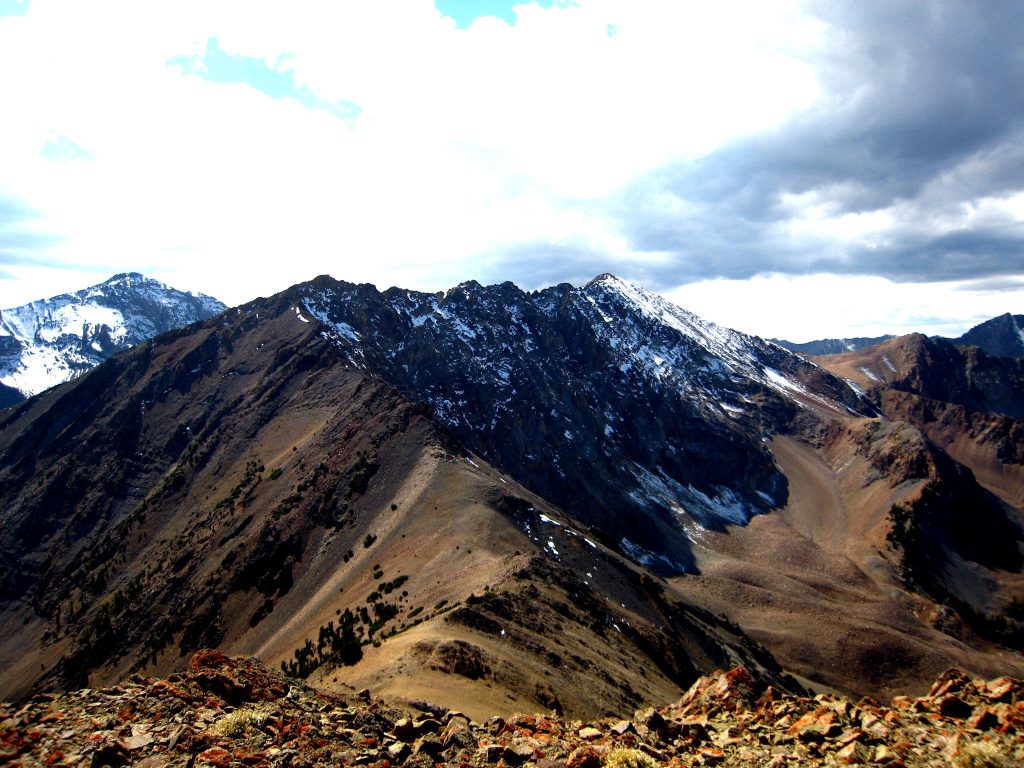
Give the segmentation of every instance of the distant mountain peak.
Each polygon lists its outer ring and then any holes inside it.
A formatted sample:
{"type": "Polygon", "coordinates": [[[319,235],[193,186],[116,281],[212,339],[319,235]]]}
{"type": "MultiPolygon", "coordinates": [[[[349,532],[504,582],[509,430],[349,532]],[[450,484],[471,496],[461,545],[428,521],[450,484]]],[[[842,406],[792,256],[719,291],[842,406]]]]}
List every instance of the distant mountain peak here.
{"type": "Polygon", "coordinates": [[[798,343],[782,339],[771,339],[770,341],[798,354],[815,356],[822,355],[842,354],[870,347],[895,337],[887,334],[876,337],[857,337],[820,339],[806,342],[798,343]]]}
{"type": "Polygon", "coordinates": [[[136,272],[118,273],[94,286],[0,311],[0,383],[27,397],[74,378],[114,354],[159,334],[212,316],[226,309],[224,304],[204,294],[183,292],[136,272]]]}
{"type": "MultiPolygon", "coordinates": [[[[1024,315],[1016,315],[1008,312],[994,317],[975,326],[958,338],[946,339],[959,346],[976,346],[988,354],[1003,357],[1024,357],[1024,315]]],[[[780,339],[770,339],[775,343],[791,351],[805,355],[818,356],[844,354],[872,347],[896,337],[888,334],[875,337],[828,338],[799,343],[780,339]]]]}
{"type": "Polygon", "coordinates": [[[1008,312],[977,325],[958,338],[953,340],[955,344],[976,346],[991,355],[1003,357],[1024,357],[1024,315],[1014,315],[1008,312]]]}

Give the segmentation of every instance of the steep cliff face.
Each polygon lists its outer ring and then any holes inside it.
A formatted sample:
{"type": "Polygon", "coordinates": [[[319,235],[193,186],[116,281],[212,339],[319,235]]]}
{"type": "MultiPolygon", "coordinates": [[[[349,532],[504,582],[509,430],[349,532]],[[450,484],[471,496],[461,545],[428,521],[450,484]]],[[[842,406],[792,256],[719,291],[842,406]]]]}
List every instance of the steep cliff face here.
{"type": "Polygon", "coordinates": [[[0,391],[0,408],[22,399],[10,397],[10,388],[27,397],[74,378],[110,356],[164,332],[206,319],[224,310],[224,304],[208,296],[182,292],[137,273],[118,274],[101,284],[75,292],[0,311],[0,382],[8,392],[7,399],[0,391]]]}

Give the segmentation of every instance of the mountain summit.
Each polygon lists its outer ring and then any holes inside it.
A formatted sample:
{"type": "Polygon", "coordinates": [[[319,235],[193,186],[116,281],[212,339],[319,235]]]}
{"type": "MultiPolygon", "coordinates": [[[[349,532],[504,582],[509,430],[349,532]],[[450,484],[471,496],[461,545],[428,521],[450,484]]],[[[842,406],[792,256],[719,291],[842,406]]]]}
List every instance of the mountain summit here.
{"type": "Polygon", "coordinates": [[[135,272],[117,274],[100,284],[75,292],[37,301],[15,308],[0,310],[0,383],[27,397],[74,378],[114,354],[159,334],[212,316],[227,308],[222,303],[206,295],[183,292],[135,272]]]}

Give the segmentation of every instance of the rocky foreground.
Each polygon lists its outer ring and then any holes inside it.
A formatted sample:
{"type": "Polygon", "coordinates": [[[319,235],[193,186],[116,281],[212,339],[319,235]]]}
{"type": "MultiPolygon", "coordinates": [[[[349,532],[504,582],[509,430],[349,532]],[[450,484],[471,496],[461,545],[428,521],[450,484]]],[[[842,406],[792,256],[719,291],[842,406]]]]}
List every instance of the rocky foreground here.
{"type": "Polygon", "coordinates": [[[323,693],[268,669],[254,659],[231,659],[211,650],[195,654],[187,671],[160,681],[137,676],[117,687],[36,696],[23,705],[0,704],[0,764],[32,766],[249,767],[360,766],[432,768],[436,765],[517,767],[530,764],[545,768],[649,768],[653,766],[759,766],[848,765],[1004,767],[1024,765],[1024,682],[1016,679],[971,680],[953,669],[944,674],[924,698],[898,697],[889,705],[828,695],[795,697],[770,689],[759,691],[742,667],[700,678],[676,704],[639,711],[629,720],[570,721],[553,715],[519,715],[477,723],[458,713],[417,702],[404,707],[373,699],[367,691],[347,697],[323,693]]]}

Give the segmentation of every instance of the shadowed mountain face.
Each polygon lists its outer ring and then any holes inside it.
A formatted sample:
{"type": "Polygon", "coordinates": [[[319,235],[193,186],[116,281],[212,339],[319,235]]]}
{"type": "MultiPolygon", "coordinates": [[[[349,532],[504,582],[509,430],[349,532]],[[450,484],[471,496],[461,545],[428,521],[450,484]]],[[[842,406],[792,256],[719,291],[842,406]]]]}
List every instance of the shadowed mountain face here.
{"type": "Polygon", "coordinates": [[[9,407],[22,401],[25,397],[18,390],[1,383],[0,384],[0,409],[9,407]]]}
{"type": "Polygon", "coordinates": [[[383,376],[412,398],[428,402],[465,445],[575,516],[604,530],[631,556],[668,574],[692,568],[686,526],[712,527],[739,524],[786,501],[786,483],[763,442],[768,435],[805,424],[813,407],[841,413],[872,409],[844,383],[778,346],[711,324],[627,282],[606,274],[582,288],[563,285],[528,294],[509,283],[486,287],[469,282],[437,296],[395,289],[382,293],[323,277],[296,289],[296,310],[328,326],[331,340],[353,364],[383,376]]]}
{"type": "Polygon", "coordinates": [[[117,679],[135,670],[174,670],[196,648],[213,645],[258,656],[303,678],[330,668],[326,686],[339,678],[398,696],[437,700],[473,713],[544,708],[576,713],[627,712],[645,702],[670,699],[702,673],[739,658],[763,680],[787,685],[773,657],[722,619],[666,591],[664,583],[602,544],[600,536],[470,454],[429,418],[430,408],[410,403],[393,386],[349,363],[323,327],[297,312],[294,291],[135,347],[76,380],[6,412],[0,427],[0,548],[11,556],[0,563],[0,664],[5,670],[0,697],[18,696],[29,689],[117,679]]]}
{"type": "Polygon", "coordinates": [[[0,311],[0,408],[76,377],[116,353],[164,332],[206,319],[224,310],[222,303],[208,296],[182,292],[137,273],[118,274],[101,284],[75,292],[0,311]]]}
{"type": "Polygon", "coordinates": [[[1024,315],[1014,315],[1006,313],[972,328],[953,342],[959,345],[970,345],[978,347],[989,355],[1020,358],[1024,356],[1024,315]]]}

